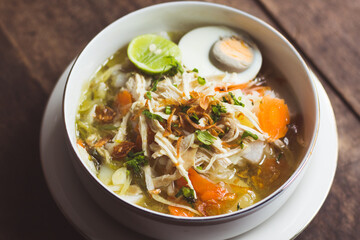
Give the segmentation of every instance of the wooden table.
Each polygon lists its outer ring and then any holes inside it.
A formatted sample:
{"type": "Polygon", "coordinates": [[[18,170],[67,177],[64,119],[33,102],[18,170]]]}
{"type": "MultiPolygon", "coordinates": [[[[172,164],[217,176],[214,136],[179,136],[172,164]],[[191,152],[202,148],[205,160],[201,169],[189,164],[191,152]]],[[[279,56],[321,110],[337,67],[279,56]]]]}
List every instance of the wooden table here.
{"type": "MultiPolygon", "coordinates": [[[[157,0],[128,0],[122,1],[100,0],[57,1],[27,0],[0,0],[0,107],[1,111],[0,120],[1,198],[0,203],[0,239],[83,239],[65,219],[56,206],[46,186],[41,169],[39,157],[39,132],[43,111],[47,100],[60,74],[81,49],[103,28],[116,19],[140,8],[162,2],[157,0]]],[[[295,46],[319,77],[329,96],[336,115],[340,146],[337,174],[329,196],[318,214],[298,239],[360,239],[360,158],[360,84],[359,80],[360,52],[359,42],[360,36],[360,1],[346,0],[255,0],[232,1],[228,0],[211,1],[231,6],[248,12],[266,21],[282,32],[295,46]]]]}

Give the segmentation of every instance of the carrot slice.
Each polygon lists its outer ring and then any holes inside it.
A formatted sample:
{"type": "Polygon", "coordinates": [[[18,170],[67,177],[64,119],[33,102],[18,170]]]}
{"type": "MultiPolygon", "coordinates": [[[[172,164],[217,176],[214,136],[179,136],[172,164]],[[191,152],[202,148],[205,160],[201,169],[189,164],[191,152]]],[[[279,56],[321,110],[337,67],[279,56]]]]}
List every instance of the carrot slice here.
{"type": "Polygon", "coordinates": [[[283,99],[273,98],[267,95],[262,98],[261,103],[259,107],[260,111],[259,111],[258,115],[260,126],[271,138],[275,140],[284,137],[287,131],[287,126],[290,122],[290,118],[288,108],[283,99]]]}
{"type": "Polygon", "coordinates": [[[83,140],[79,139],[77,140],[77,144],[84,148],[85,148],[85,144],[84,144],[83,140]]]}
{"type": "Polygon", "coordinates": [[[169,211],[171,215],[177,216],[188,217],[194,217],[195,214],[194,213],[189,211],[189,210],[178,207],[172,206],[168,206],[169,211]]]}
{"type": "MultiPolygon", "coordinates": [[[[205,216],[210,215],[216,215],[220,214],[224,210],[225,210],[230,202],[234,201],[236,196],[235,193],[228,192],[228,190],[214,183],[205,177],[199,174],[191,167],[188,171],[189,177],[198,197],[198,199],[195,204],[195,208],[202,214],[205,216]]],[[[181,188],[188,185],[186,181],[183,177],[176,181],[176,186],[181,188]]]]}
{"type": "MultiPolygon", "coordinates": [[[[228,192],[226,189],[219,186],[209,180],[196,172],[192,167],[188,171],[191,182],[197,194],[202,201],[217,200],[222,200],[224,197],[228,192]]],[[[176,180],[176,186],[180,188],[188,185],[184,177],[180,178],[180,179],[176,180]]]]}
{"type": "Polygon", "coordinates": [[[176,147],[176,151],[177,155],[176,158],[179,158],[180,156],[180,146],[182,139],[183,141],[184,136],[182,136],[177,140],[176,147]]]}
{"type": "Polygon", "coordinates": [[[226,87],[226,86],[219,87],[215,87],[215,89],[213,90],[220,92],[227,92],[235,90],[241,89],[241,90],[246,88],[249,85],[246,83],[242,84],[231,85],[226,87]]]}
{"type": "Polygon", "coordinates": [[[224,197],[228,192],[226,189],[219,186],[204,177],[199,174],[192,168],[190,168],[188,172],[189,172],[189,177],[193,185],[195,190],[199,197],[202,201],[217,200],[222,200],[224,197]]]}
{"type": "Polygon", "coordinates": [[[126,90],[119,92],[116,97],[116,101],[119,112],[123,115],[124,115],[127,113],[131,106],[132,102],[132,96],[130,92],[126,90]]]}

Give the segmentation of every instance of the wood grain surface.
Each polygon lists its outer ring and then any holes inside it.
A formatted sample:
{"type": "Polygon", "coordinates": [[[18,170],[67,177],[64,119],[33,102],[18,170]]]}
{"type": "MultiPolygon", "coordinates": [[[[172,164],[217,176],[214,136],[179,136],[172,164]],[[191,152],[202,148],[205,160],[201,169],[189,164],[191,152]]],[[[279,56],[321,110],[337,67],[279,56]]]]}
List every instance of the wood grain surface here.
{"type": "MultiPolygon", "coordinates": [[[[0,187],[2,194],[0,202],[0,239],[83,239],[61,214],[49,193],[41,169],[39,155],[39,132],[43,111],[47,100],[60,74],[81,49],[103,28],[116,19],[134,10],[165,1],[143,0],[125,0],[121,1],[103,0],[52,1],[0,0],[0,113],[0,157],[2,164],[0,187]]],[[[336,116],[339,138],[339,156],[337,173],[329,195],[321,210],[307,228],[297,239],[360,239],[360,208],[358,203],[360,198],[360,101],[358,93],[360,89],[359,75],[360,57],[360,49],[357,45],[360,33],[359,1],[283,0],[242,0],[238,1],[224,0],[217,0],[212,2],[228,5],[250,13],[268,22],[283,33],[295,45],[318,75],[331,100],[336,116]]]]}
{"type": "Polygon", "coordinates": [[[348,105],[360,117],[360,96],[358,93],[360,90],[359,78],[360,54],[359,42],[360,22],[360,1],[346,0],[304,0],[300,1],[294,0],[260,0],[266,12],[273,16],[276,22],[281,26],[281,30],[287,33],[287,37],[295,43],[298,48],[309,57],[309,62],[314,64],[320,75],[328,80],[328,82],[348,105]]]}

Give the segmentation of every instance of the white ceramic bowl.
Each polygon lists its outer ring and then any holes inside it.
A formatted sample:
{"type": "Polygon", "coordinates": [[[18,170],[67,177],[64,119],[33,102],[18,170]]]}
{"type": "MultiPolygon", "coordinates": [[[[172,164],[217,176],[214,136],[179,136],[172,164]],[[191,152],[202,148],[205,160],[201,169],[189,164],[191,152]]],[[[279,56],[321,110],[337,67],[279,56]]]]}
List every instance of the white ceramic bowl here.
{"type": "Polygon", "coordinates": [[[215,4],[196,2],[175,2],[156,5],[136,11],[119,19],[100,32],[85,48],[80,54],[73,65],[66,84],[63,101],[63,113],[67,139],[72,161],[76,171],[84,186],[99,205],[118,221],[132,229],[152,237],[164,239],[221,239],[233,237],[251,229],[260,224],[277,211],[292,193],[303,176],[317,136],[319,119],[319,108],[317,92],[306,65],[295,49],[281,34],[264,22],[248,14],[233,8],[215,4]],[[298,168],[290,178],[277,190],[268,197],[248,208],[229,214],[210,217],[188,218],[177,217],[156,212],[125,202],[98,180],[96,176],[91,173],[81,159],[76,145],[75,124],[75,118],[82,88],[84,84],[106,59],[136,36],[143,34],[164,31],[186,31],[198,27],[207,25],[223,25],[244,30],[249,33],[257,43],[264,57],[271,56],[272,64],[280,70],[291,86],[299,103],[304,122],[304,141],[307,148],[298,156],[303,159],[298,168]]]}

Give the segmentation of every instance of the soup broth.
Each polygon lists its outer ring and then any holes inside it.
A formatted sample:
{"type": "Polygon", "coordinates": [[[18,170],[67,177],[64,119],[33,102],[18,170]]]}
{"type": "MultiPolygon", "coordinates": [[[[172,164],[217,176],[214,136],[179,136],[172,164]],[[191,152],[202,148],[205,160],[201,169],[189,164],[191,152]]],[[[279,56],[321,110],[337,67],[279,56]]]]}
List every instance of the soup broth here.
{"type": "MultiPolygon", "coordinates": [[[[221,75],[202,76],[196,68],[189,68],[179,60],[171,59],[170,69],[159,73],[148,73],[129,60],[127,45],[110,56],[84,87],[78,109],[76,124],[79,151],[92,172],[111,190],[125,200],[155,211],[185,217],[211,216],[233,212],[246,208],[267,197],[283,184],[292,174],[299,164],[298,153],[303,150],[301,139],[302,133],[302,119],[298,112],[298,106],[285,80],[266,58],[259,73],[252,79],[238,83],[237,74],[225,72],[221,75]]],[[[167,34],[178,40],[183,34],[167,34]]]]}

